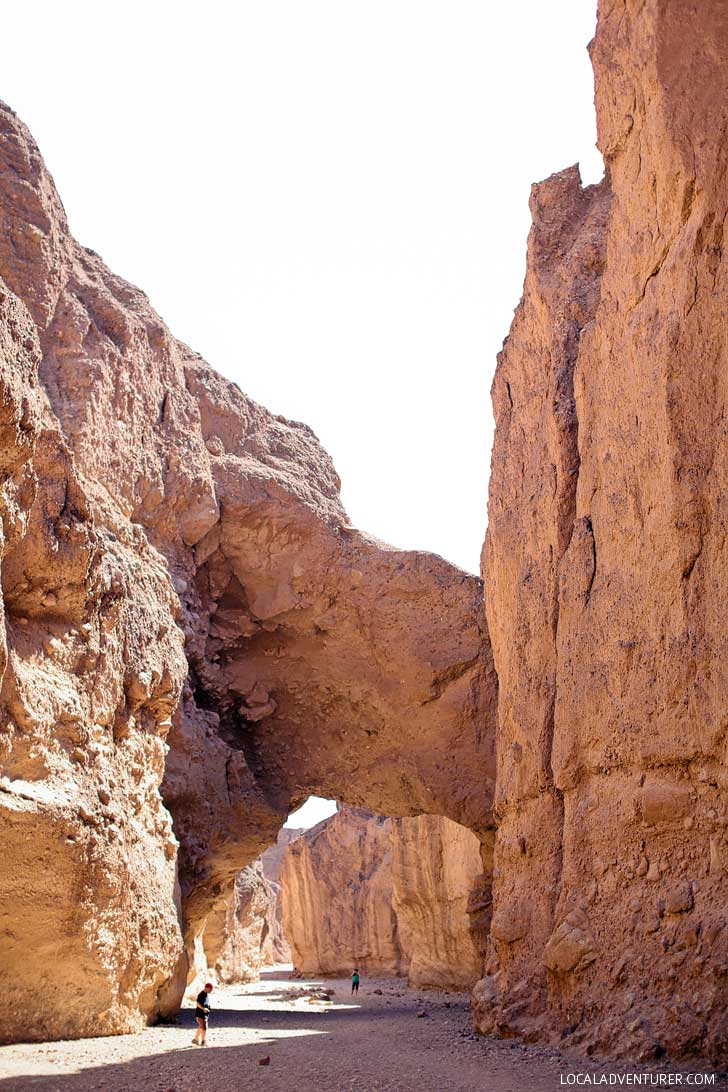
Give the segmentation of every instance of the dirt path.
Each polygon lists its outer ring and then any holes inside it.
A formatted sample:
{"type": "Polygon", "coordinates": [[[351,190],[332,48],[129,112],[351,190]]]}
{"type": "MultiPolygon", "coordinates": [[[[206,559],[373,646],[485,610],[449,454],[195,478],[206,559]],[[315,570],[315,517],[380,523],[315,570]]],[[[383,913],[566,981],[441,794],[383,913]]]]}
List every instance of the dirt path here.
{"type": "Polygon", "coordinates": [[[223,1092],[245,1092],[249,1089],[285,1092],[300,1088],[312,1092],[495,1092],[544,1092],[564,1088],[568,1074],[616,1072],[616,1068],[578,1062],[557,1051],[473,1036],[467,994],[411,990],[400,980],[367,980],[352,1003],[347,980],[288,981],[286,972],[272,971],[258,983],[215,991],[207,1049],[190,1046],[195,1023],[191,1007],[183,1010],[176,1025],[150,1028],[137,1035],[42,1044],[0,1047],[0,1092],[223,1092]],[[336,990],[330,1002],[310,998],[310,992],[318,986],[336,990]],[[261,1067],[259,1060],[268,1057],[271,1063],[261,1067]]]}

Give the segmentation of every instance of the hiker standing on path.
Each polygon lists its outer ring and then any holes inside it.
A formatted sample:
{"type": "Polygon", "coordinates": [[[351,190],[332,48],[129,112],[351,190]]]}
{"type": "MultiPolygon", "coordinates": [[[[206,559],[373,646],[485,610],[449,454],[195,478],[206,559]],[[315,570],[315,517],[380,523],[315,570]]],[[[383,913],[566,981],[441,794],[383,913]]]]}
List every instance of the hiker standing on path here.
{"type": "Polygon", "coordinates": [[[359,988],[360,980],[358,969],[355,969],[352,975],[352,985],[351,990],[352,994],[357,993],[359,988]]]}
{"type": "Polygon", "coordinates": [[[214,986],[210,983],[206,983],[204,988],[198,995],[196,1001],[196,1017],[198,1028],[192,1041],[192,1045],[206,1046],[206,1035],[210,1010],[208,1000],[208,996],[214,986]]]}

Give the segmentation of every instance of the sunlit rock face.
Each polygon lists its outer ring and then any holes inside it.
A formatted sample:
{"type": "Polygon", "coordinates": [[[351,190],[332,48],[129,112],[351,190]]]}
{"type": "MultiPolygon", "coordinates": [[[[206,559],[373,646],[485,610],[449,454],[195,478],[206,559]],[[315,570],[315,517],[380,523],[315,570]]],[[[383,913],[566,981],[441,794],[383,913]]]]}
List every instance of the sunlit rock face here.
{"type": "Polygon", "coordinates": [[[476,1022],[484,1030],[566,1037],[576,1045],[637,1058],[686,1054],[722,1057],[726,1047],[725,768],[726,625],[722,603],[726,567],[723,493],[728,464],[725,424],[726,349],[724,248],[728,29],[722,4],[602,2],[593,50],[600,149],[608,166],[606,182],[583,190],[573,168],[534,188],[525,293],[498,365],[492,396],[497,420],[483,567],[488,621],[499,679],[497,816],[492,938],[487,977],[476,990],[476,1022]]]}
{"type": "Polygon", "coordinates": [[[33,1039],[136,1030],[146,1017],[173,1011],[185,974],[175,867],[177,843],[158,790],[164,769],[165,741],[186,671],[182,637],[173,619],[178,609],[163,558],[127,520],[97,521],[89,493],[36,376],[40,353],[36,330],[25,306],[0,283],[0,656],[0,823],[4,856],[0,882],[0,964],[3,989],[13,999],[0,1016],[0,1039],[33,1039]]]}
{"type": "Polygon", "coordinates": [[[490,923],[492,859],[488,848],[465,827],[439,816],[392,819],[392,864],[393,908],[396,915],[399,941],[406,958],[406,974],[411,985],[470,988],[481,975],[484,964],[483,956],[490,923]]]}
{"type": "Polygon", "coordinates": [[[288,847],[281,867],[281,895],[284,927],[295,967],[303,973],[348,976],[355,967],[368,976],[406,975],[413,985],[470,988],[481,974],[483,945],[488,923],[473,913],[473,891],[482,892],[483,870],[480,842],[472,832],[439,816],[396,819],[375,816],[368,809],[343,807],[336,815],[320,823],[288,847]]]}
{"type": "Polygon", "coordinates": [[[194,998],[206,981],[211,978],[216,982],[226,984],[257,981],[262,968],[275,960],[270,957],[275,951],[276,931],[277,887],[264,876],[261,864],[257,862],[240,870],[230,891],[224,889],[210,907],[196,934],[188,937],[188,952],[190,959],[187,993],[194,998]]]}
{"type": "Polygon", "coordinates": [[[260,408],[171,335],[142,292],[110,273],[98,255],[74,242],[52,180],[28,131],[8,107],[0,107],[0,275],[7,285],[0,325],[2,384],[2,582],[4,605],[0,643],[1,796],[8,823],[7,866],[0,882],[3,970],[23,980],[17,1007],[0,1015],[0,1035],[42,1037],[126,1031],[176,1006],[187,972],[180,923],[190,951],[220,904],[230,905],[236,875],[273,841],[284,818],[311,793],[351,799],[390,813],[441,812],[487,835],[492,823],[496,686],[479,581],[430,554],[396,551],[351,527],[340,503],[338,475],[310,429],[260,408]]]}
{"type": "Polygon", "coordinates": [[[304,828],[291,828],[284,826],[278,833],[276,844],[267,848],[261,855],[259,859],[264,876],[273,889],[274,897],[274,913],[271,927],[264,944],[264,961],[266,965],[271,965],[291,962],[291,951],[283,929],[280,874],[283,859],[288,845],[304,834],[304,828]]]}

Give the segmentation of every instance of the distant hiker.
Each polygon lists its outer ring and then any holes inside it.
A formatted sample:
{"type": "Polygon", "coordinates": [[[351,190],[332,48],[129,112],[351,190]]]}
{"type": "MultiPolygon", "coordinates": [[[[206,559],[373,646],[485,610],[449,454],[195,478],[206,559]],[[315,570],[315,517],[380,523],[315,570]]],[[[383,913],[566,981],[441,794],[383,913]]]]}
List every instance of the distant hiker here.
{"type": "Polygon", "coordinates": [[[352,975],[352,985],[351,990],[352,994],[357,993],[359,988],[360,980],[358,969],[355,969],[352,975]]]}
{"type": "Polygon", "coordinates": [[[198,995],[196,1001],[196,1017],[198,1028],[192,1041],[193,1045],[206,1046],[206,1034],[210,1009],[208,1001],[208,995],[213,989],[213,985],[209,982],[205,984],[204,988],[198,995]]]}

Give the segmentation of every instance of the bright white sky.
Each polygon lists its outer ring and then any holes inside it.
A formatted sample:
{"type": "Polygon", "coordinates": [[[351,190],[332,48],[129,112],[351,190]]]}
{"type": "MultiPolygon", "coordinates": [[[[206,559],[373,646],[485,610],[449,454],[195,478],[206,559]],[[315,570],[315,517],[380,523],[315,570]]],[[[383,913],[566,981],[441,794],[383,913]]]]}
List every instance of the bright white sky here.
{"type": "Polygon", "coordinates": [[[335,460],[352,522],[397,545],[430,549],[475,572],[485,528],[488,460],[492,437],[489,390],[496,357],[520,294],[524,270],[529,184],[579,160],[585,182],[601,177],[601,160],[594,149],[593,79],[585,48],[595,26],[595,0],[514,0],[497,6],[485,0],[217,0],[126,0],[124,5],[72,0],[26,0],[3,11],[4,50],[0,94],[29,124],[54,175],[77,239],[99,252],[114,271],[142,286],[173,331],[270,410],[310,423],[335,460]]]}
{"type": "Polygon", "coordinates": [[[337,811],[336,801],[322,798],[315,796],[310,796],[306,802],[296,811],[289,816],[284,826],[295,828],[310,828],[337,811]]]}

